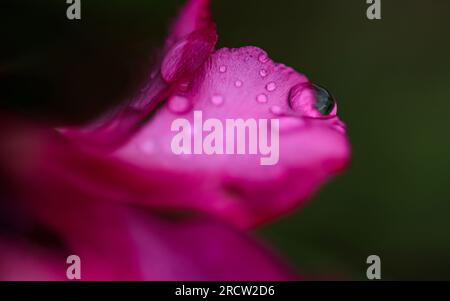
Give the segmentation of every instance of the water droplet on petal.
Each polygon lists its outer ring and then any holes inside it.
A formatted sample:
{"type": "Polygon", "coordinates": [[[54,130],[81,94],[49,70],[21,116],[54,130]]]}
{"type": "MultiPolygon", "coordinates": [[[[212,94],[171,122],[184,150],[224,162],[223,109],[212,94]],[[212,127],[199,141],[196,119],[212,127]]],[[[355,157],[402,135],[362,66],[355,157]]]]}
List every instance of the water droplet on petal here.
{"type": "Polygon", "coordinates": [[[268,56],[266,55],[268,54],[263,53],[259,55],[258,60],[262,63],[267,63],[269,60],[268,56]]]}
{"type": "Polygon", "coordinates": [[[190,104],[189,100],[186,97],[175,95],[169,99],[168,103],[168,107],[170,111],[176,114],[181,114],[185,113],[190,110],[190,104]]]}
{"type": "Polygon", "coordinates": [[[267,95],[263,94],[259,94],[261,95],[258,95],[256,99],[258,103],[266,103],[268,102],[268,98],[267,95]]]}
{"type": "Polygon", "coordinates": [[[277,105],[275,105],[271,107],[270,110],[274,115],[281,115],[283,112],[281,107],[277,105]]]}
{"type": "Polygon", "coordinates": [[[275,83],[273,82],[271,82],[267,84],[266,87],[267,91],[271,92],[275,91],[277,87],[275,83]]]}
{"type": "Polygon", "coordinates": [[[328,90],[318,85],[313,84],[316,94],[316,102],[315,107],[321,114],[325,116],[330,115],[335,107],[336,102],[334,98],[328,90]]]}
{"type": "Polygon", "coordinates": [[[241,87],[243,84],[243,82],[239,80],[238,79],[235,83],[236,88],[237,87],[241,87]]]}
{"type": "Polygon", "coordinates": [[[215,95],[211,98],[211,102],[216,105],[221,105],[223,102],[224,101],[223,96],[219,95],[215,95]]]}
{"type": "Polygon", "coordinates": [[[223,65],[219,67],[219,71],[222,73],[225,73],[227,71],[227,67],[223,65]]]}
{"type": "Polygon", "coordinates": [[[261,69],[259,73],[262,78],[263,76],[263,78],[267,76],[268,74],[267,70],[263,69],[261,69]]]}
{"type": "Polygon", "coordinates": [[[185,92],[189,89],[190,83],[188,82],[184,82],[179,85],[179,90],[183,92],[185,92]]]}
{"type": "Polygon", "coordinates": [[[146,154],[150,154],[153,153],[155,146],[153,142],[151,141],[145,141],[139,145],[139,150],[146,154]]]}
{"type": "Polygon", "coordinates": [[[332,117],[336,114],[336,104],[334,99],[329,92],[325,89],[316,85],[306,82],[308,83],[301,83],[297,85],[292,88],[289,93],[289,104],[291,108],[295,111],[307,116],[314,118],[327,117],[327,118],[332,117]]]}

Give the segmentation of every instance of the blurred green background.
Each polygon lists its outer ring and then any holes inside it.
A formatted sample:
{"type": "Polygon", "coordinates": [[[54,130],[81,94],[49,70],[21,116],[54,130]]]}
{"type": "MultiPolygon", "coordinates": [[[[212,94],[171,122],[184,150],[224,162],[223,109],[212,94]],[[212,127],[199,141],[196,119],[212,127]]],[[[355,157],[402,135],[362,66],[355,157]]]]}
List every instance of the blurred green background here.
{"type": "MultiPolygon", "coordinates": [[[[332,91],[338,100],[340,116],[347,124],[353,148],[353,158],[351,168],[323,188],[309,204],[289,217],[268,226],[259,233],[304,274],[317,279],[365,279],[367,256],[374,254],[381,256],[383,280],[450,280],[450,146],[448,116],[450,104],[450,2],[446,0],[382,0],[382,21],[369,21],[366,17],[366,0],[214,0],[213,10],[218,26],[220,46],[235,47],[254,45],[266,49],[273,59],[291,66],[332,91]]],[[[2,106],[55,124],[84,121],[135,91],[145,77],[149,54],[162,40],[169,21],[184,0],[108,1],[82,0],[82,22],[68,22],[65,18],[66,3],[61,0],[35,1],[4,1],[0,10],[2,21],[2,44],[0,52],[0,95],[2,106]]]]}

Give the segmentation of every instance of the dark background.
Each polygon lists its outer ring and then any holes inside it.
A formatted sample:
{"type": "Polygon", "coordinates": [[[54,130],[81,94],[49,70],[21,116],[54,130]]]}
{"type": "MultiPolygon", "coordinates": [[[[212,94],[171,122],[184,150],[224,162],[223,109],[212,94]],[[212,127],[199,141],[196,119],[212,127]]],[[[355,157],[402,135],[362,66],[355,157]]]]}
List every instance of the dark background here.
{"type": "MultiPolygon", "coordinates": [[[[218,26],[220,46],[233,47],[255,45],[267,50],[273,59],[291,66],[332,91],[338,100],[340,116],[346,122],[353,149],[352,168],[323,188],[310,203],[294,214],[261,230],[263,236],[298,268],[301,273],[318,278],[365,279],[366,257],[373,254],[381,256],[383,279],[405,280],[450,279],[450,146],[448,116],[450,109],[450,4],[449,0],[395,1],[382,0],[382,21],[369,21],[366,17],[366,0],[239,0],[215,0],[213,10],[218,26]]],[[[0,107],[55,125],[83,122],[137,91],[145,78],[155,46],[161,45],[169,21],[183,0],[116,0],[104,1],[82,0],[82,20],[70,22],[65,17],[66,4],[64,0],[24,1],[2,1],[0,5],[0,107]]]]}

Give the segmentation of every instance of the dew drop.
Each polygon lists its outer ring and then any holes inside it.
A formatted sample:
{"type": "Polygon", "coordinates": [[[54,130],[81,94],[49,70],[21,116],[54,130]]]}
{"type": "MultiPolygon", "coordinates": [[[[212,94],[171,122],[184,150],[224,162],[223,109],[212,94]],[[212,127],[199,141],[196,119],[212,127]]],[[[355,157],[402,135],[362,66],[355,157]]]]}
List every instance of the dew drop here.
{"type": "Polygon", "coordinates": [[[219,72],[221,73],[225,73],[227,71],[227,67],[223,65],[219,67],[219,72]]]}
{"type": "Polygon", "coordinates": [[[179,85],[179,90],[183,92],[185,92],[189,89],[190,83],[188,82],[184,82],[179,85]]]}
{"type": "Polygon", "coordinates": [[[223,97],[220,95],[214,95],[213,97],[212,95],[211,102],[216,105],[221,105],[224,101],[223,97]]]}
{"type": "Polygon", "coordinates": [[[267,63],[269,60],[268,56],[266,55],[268,54],[263,53],[259,55],[258,60],[262,63],[267,63]]]}
{"type": "Polygon", "coordinates": [[[280,106],[276,105],[275,105],[271,107],[270,110],[274,115],[281,115],[282,113],[282,108],[280,106]]]}
{"type": "Polygon", "coordinates": [[[277,87],[275,83],[273,82],[271,82],[267,84],[266,87],[267,91],[271,92],[275,91],[277,87]]]}
{"type": "Polygon", "coordinates": [[[190,104],[189,100],[186,97],[175,95],[169,99],[168,103],[168,107],[170,111],[176,114],[182,114],[187,112],[190,108],[190,104]]]}
{"type": "Polygon", "coordinates": [[[150,154],[154,152],[155,147],[154,143],[151,141],[145,141],[139,145],[139,150],[146,154],[150,154]]]}
{"type": "Polygon", "coordinates": [[[263,69],[261,69],[259,73],[262,78],[263,76],[263,78],[267,76],[268,74],[267,70],[263,69]]]}
{"type": "Polygon", "coordinates": [[[266,94],[262,94],[258,95],[256,99],[258,103],[266,103],[268,102],[268,98],[266,94]]]}
{"type": "Polygon", "coordinates": [[[315,107],[321,114],[325,116],[330,115],[333,111],[334,107],[335,109],[336,102],[334,98],[328,90],[318,85],[313,84],[316,94],[316,102],[315,107]]]}
{"type": "Polygon", "coordinates": [[[237,87],[241,87],[243,84],[243,82],[239,80],[238,79],[235,83],[236,88],[237,87]]]}
{"type": "Polygon", "coordinates": [[[324,117],[332,117],[336,112],[336,103],[333,97],[326,89],[316,85],[309,83],[302,83],[295,86],[290,90],[289,95],[289,104],[291,108],[295,111],[307,116],[315,118],[324,117]]]}

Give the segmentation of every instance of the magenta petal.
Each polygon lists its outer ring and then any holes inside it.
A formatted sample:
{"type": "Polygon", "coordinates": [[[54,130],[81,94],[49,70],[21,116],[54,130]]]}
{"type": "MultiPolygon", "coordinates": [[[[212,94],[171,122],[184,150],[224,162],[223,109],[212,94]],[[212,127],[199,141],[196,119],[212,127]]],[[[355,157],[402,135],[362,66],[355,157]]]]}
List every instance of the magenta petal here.
{"type": "MultiPolygon", "coordinates": [[[[180,13],[166,42],[161,61],[155,66],[148,84],[139,96],[128,102],[114,114],[104,117],[85,129],[48,130],[2,120],[8,130],[0,131],[0,164],[11,185],[8,192],[27,214],[60,236],[68,250],[82,258],[84,280],[288,280],[296,277],[264,249],[228,224],[245,228],[254,226],[286,213],[306,201],[325,181],[345,168],[350,158],[350,149],[344,125],[337,116],[337,108],[328,116],[324,116],[315,108],[316,96],[312,85],[305,76],[283,65],[274,63],[263,50],[253,47],[214,50],[217,37],[209,12],[207,0],[190,0],[180,13]],[[176,155],[170,147],[175,133],[171,130],[173,120],[183,118],[193,127],[194,117],[199,111],[204,120],[213,118],[225,124],[227,119],[274,119],[279,121],[280,138],[278,155],[273,165],[261,165],[261,156],[252,154],[190,154],[176,155]]],[[[23,246],[3,239],[0,243],[0,254],[12,262],[0,271],[0,278],[13,279],[41,278],[46,279],[60,278],[59,269],[54,267],[55,259],[60,263],[61,249],[52,253],[37,251],[31,243],[30,255],[23,255],[31,266],[35,266],[43,274],[28,274],[13,253],[23,254],[23,246]]]]}
{"type": "Polygon", "coordinates": [[[171,48],[165,56],[161,68],[161,73],[164,80],[169,83],[178,81],[184,78],[188,78],[199,68],[205,63],[213,51],[217,40],[215,29],[208,29],[206,30],[193,32],[193,33],[182,39],[171,48]]]}
{"type": "Polygon", "coordinates": [[[65,268],[65,258],[61,255],[38,246],[23,242],[16,241],[11,239],[7,239],[0,237],[0,281],[33,281],[37,280],[42,281],[60,281],[66,279],[65,268]]]}
{"type": "Polygon", "coordinates": [[[212,220],[197,218],[182,218],[171,220],[154,216],[124,207],[95,206],[85,207],[79,211],[75,208],[69,207],[73,214],[65,217],[64,225],[55,225],[59,229],[64,229],[71,250],[82,258],[85,280],[291,280],[297,278],[288,268],[261,246],[251,241],[248,237],[212,220]]]}
{"type": "MultiPolygon", "coordinates": [[[[198,180],[184,183],[181,191],[171,188],[171,181],[182,181],[173,174],[165,174],[157,181],[151,182],[142,174],[122,163],[78,151],[62,140],[54,133],[28,128],[24,125],[8,124],[8,133],[0,132],[0,141],[8,144],[1,147],[0,160],[11,184],[8,193],[25,217],[32,219],[33,224],[39,224],[59,238],[64,246],[50,251],[30,243],[22,244],[9,240],[0,240],[0,280],[52,280],[65,279],[65,257],[74,254],[81,258],[82,280],[289,280],[297,277],[294,273],[262,246],[229,226],[213,219],[169,210],[162,214],[151,210],[153,201],[156,205],[161,196],[178,201],[198,180]],[[138,203],[147,204],[149,208],[141,207],[138,203]]],[[[204,187],[199,187],[199,192],[206,191],[204,187]]],[[[169,201],[164,206],[171,206],[169,201]]]]}
{"type": "Polygon", "coordinates": [[[283,65],[277,64],[270,60],[265,52],[255,47],[245,47],[238,49],[222,49],[217,51],[191,79],[188,89],[175,91],[163,108],[125,145],[116,152],[114,157],[134,164],[138,167],[148,171],[148,182],[159,183],[166,172],[172,173],[174,177],[170,184],[176,189],[184,192],[177,195],[172,191],[165,192],[167,196],[157,194],[158,198],[149,198],[148,203],[154,205],[156,200],[163,207],[193,208],[212,213],[244,227],[255,225],[287,212],[303,202],[330,177],[345,168],[349,161],[350,151],[343,124],[334,114],[323,119],[314,108],[315,96],[310,89],[311,85],[306,77],[283,65]],[[280,124],[279,162],[271,166],[261,166],[259,155],[223,155],[219,154],[177,155],[172,152],[171,143],[175,134],[171,129],[172,121],[184,117],[194,129],[194,111],[202,112],[203,120],[214,118],[225,124],[227,119],[278,119],[280,124]],[[303,84],[305,88],[300,96],[303,109],[291,105],[299,96],[299,88],[303,84]],[[178,174],[181,180],[175,180],[178,174]],[[166,171],[161,174],[158,169],[166,171]],[[219,96],[221,101],[215,101],[219,96]]]}
{"type": "Polygon", "coordinates": [[[168,38],[166,42],[166,47],[172,47],[174,43],[182,39],[188,35],[194,32],[199,30],[203,30],[214,27],[210,11],[210,0],[188,0],[184,7],[180,11],[176,19],[173,24],[168,38]]]}

